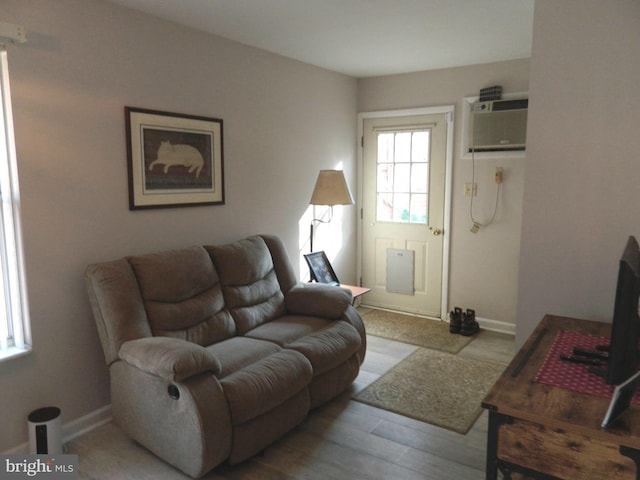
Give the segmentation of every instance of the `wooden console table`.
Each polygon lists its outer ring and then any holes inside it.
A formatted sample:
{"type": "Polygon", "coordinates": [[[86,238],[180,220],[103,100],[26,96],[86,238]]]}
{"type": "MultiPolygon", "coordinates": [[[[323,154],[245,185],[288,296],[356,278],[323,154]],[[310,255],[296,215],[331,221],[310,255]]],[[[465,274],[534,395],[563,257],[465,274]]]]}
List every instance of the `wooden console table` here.
{"type": "Polygon", "coordinates": [[[608,407],[609,399],[580,393],[535,382],[535,377],[559,331],[572,331],[593,335],[609,337],[610,324],[546,315],[483,401],[483,407],[489,410],[489,419],[486,476],[487,480],[497,480],[499,470],[505,479],[530,478],[540,479],[595,480],[640,479],[640,407],[632,406],[610,429],[602,430],[600,426],[608,407]]]}

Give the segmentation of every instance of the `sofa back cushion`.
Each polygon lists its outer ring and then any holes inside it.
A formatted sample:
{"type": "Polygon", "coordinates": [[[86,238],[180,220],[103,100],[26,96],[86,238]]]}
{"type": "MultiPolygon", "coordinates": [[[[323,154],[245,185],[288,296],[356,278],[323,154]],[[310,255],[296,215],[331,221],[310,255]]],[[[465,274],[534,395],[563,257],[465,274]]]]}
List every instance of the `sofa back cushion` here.
{"type": "Polygon", "coordinates": [[[206,250],[200,246],[131,257],[127,257],[137,278],[153,336],[167,336],[182,339],[206,346],[233,336],[236,332],[235,325],[228,311],[226,310],[219,277],[206,250]]]}
{"type": "Polygon", "coordinates": [[[264,241],[270,252],[280,287],[282,292],[286,296],[290,289],[299,284],[297,277],[293,269],[284,244],[278,236],[272,235],[266,235],[262,234],[260,236],[264,241]]]}
{"type": "Polygon", "coordinates": [[[205,247],[211,256],[219,274],[227,307],[235,320],[238,333],[243,334],[262,324],[285,314],[284,296],[279,285],[270,251],[261,236],[253,236],[246,239],[227,245],[205,247]]]}

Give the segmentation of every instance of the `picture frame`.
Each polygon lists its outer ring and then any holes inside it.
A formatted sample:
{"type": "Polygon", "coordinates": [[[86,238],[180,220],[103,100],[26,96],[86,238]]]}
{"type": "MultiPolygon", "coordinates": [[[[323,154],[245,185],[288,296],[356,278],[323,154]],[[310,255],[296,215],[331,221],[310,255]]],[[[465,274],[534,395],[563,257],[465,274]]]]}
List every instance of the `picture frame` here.
{"type": "Polygon", "coordinates": [[[223,138],[223,123],[222,119],[145,109],[125,106],[125,116],[127,145],[129,200],[129,210],[210,205],[220,205],[225,204],[224,185],[223,138]]]}
{"type": "Polygon", "coordinates": [[[303,255],[309,267],[310,271],[311,280],[321,283],[338,286],[341,284],[340,283],[331,264],[328,259],[324,251],[319,251],[303,255]]]}

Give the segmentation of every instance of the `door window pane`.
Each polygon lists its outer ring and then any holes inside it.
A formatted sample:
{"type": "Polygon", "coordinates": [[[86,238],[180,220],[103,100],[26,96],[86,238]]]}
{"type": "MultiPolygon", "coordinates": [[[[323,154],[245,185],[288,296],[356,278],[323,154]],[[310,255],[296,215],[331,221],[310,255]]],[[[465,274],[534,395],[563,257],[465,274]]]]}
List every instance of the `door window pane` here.
{"type": "Polygon", "coordinates": [[[396,193],[393,197],[393,222],[408,222],[410,217],[410,194],[396,193]]]}
{"type": "Polygon", "coordinates": [[[385,133],[378,135],[378,163],[393,163],[394,153],[394,139],[395,135],[391,133],[385,133]]]}
{"type": "Polygon", "coordinates": [[[427,193],[428,189],[429,174],[428,163],[416,163],[412,165],[411,184],[411,192],[423,193],[427,193]]]}
{"type": "Polygon", "coordinates": [[[383,164],[379,164],[377,170],[377,192],[393,192],[393,164],[385,163],[383,164]]]}
{"type": "Polygon", "coordinates": [[[396,163],[405,162],[411,162],[411,146],[412,134],[409,132],[405,132],[403,133],[399,133],[395,135],[395,157],[394,159],[396,163]]]}
{"type": "Polygon", "coordinates": [[[422,132],[414,132],[412,142],[412,162],[428,162],[429,156],[429,136],[430,132],[426,131],[422,132]]]}
{"type": "Polygon", "coordinates": [[[411,189],[411,183],[412,179],[411,172],[411,165],[408,163],[404,164],[396,164],[394,170],[394,174],[393,191],[395,192],[410,193],[411,189]]]}
{"type": "Polygon", "coordinates": [[[410,223],[418,223],[427,224],[427,194],[412,194],[411,197],[411,201],[410,210],[411,214],[410,219],[410,223]]]}
{"type": "Polygon", "coordinates": [[[377,217],[378,221],[385,221],[389,222],[393,221],[393,193],[378,193],[377,198],[377,217]]]}

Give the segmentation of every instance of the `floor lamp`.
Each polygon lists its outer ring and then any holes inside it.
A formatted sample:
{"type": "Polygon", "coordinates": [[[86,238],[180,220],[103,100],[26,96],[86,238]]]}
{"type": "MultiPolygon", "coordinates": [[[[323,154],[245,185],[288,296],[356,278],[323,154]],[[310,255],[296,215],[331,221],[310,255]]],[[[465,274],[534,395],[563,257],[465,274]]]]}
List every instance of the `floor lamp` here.
{"type": "Polygon", "coordinates": [[[328,223],[332,220],[333,214],[333,205],[353,205],[354,201],[344,176],[343,171],[339,170],[320,170],[309,204],[314,205],[326,205],[330,207],[330,214],[328,220],[315,218],[311,221],[310,228],[310,251],[313,252],[314,229],[314,223],[328,223]]]}

